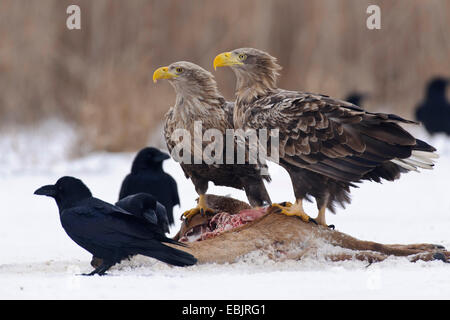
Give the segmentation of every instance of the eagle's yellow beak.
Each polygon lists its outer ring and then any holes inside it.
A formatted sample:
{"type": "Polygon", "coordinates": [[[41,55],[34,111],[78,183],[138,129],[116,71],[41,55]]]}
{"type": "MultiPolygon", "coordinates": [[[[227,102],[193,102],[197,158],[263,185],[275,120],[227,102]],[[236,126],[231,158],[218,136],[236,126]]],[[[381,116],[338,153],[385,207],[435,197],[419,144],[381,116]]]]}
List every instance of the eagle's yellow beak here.
{"type": "Polygon", "coordinates": [[[169,68],[167,67],[161,67],[156,70],[155,71],[153,75],[153,80],[155,83],[160,79],[171,79],[177,76],[176,74],[169,72],[169,68]]]}
{"type": "Polygon", "coordinates": [[[214,69],[215,71],[217,67],[230,66],[239,64],[243,64],[241,61],[230,52],[225,52],[216,56],[213,63],[214,69]]]}

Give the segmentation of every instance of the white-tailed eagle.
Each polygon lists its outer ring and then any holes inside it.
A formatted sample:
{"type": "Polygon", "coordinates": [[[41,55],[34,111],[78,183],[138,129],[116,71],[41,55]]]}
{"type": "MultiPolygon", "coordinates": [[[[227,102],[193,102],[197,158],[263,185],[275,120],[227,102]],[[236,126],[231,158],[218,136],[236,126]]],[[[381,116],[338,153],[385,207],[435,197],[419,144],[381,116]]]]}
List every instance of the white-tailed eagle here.
{"type": "Polygon", "coordinates": [[[325,215],[326,207],[334,213],[334,204],[338,203],[342,206],[350,202],[350,187],[363,180],[372,180],[378,182],[382,179],[392,181],[399,178],[400,174],[420,168],[432,169],[435,148],[414,137],[399,125],[416,123],[392,114],[370,112],[350,103],[319,94],[284,90],[277,87],[276,83],[280,68],[274,57],[263,51],[251,48],[242,48],[220,54],[214,59],[214,68],[222,66],[230,66],[237,78],[234,127],[245,129],[279,129],[279,149],[280,165],[287,170],[291,178],[296,199],[295,205],[288,203],[280,207],[283,214],[296,215],[307,221],[311,220],[302,208],[302,201],[310,196],[315,197],[319,212],[315,221],[326,226],[325,215]]]}
{"type": "MultiPolygon", "coordinates": [[[[261,169],[264,165],[247,163],[241,164],[227,164],[225,159],[226,151],[226,129],[233,129],[233,110],[234,104],[225,100],[219,91],[215,80],[211,73],[192,63],[182,61],[173,63],[166,67],[158,68],[154,73],[153,78],[155,82],[159,79],[168,79],[176,91],[176,101],[165,116],[165,123],[164,134],[168,148],[171,152],[180,141],[172,134],[178,129],[187,130],[190,134],[191,140],[189,153],[190,163],[180,163],[186,177],[191,179],[199,196],[198,206],[184,213],[185,218],[189,218],[198,213],[205,213],[213,211],[207,205],[204,196],[208,188],[208,182],[212,181],[216,185],[231,187],[244,190],[251,206],[260,206],[271,203],[270,199],[265,187],[263,180],[270,181],[270,177],[262,174],[261,169]],[[194,141],[195,133],[195,125],[196,121],[201,121],[202,135],[209,129],[216,129],[223,135],[222,140],[223,144],[221,149],[223,164],[203,162],[196,164],[194,158],[196,145],[194,141]]],[[[201,141],[200,148],[200,155],[210,143],[210,141],[201,141]]],[[[233,147],[236,153],[238,149],[233,147]]]]}

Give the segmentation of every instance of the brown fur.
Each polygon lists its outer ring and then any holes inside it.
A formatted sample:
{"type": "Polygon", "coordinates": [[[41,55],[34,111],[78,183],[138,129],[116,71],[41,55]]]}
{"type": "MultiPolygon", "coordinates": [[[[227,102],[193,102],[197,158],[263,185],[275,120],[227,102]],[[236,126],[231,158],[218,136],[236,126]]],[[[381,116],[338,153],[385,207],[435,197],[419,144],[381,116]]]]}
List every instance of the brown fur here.
{"type": "MultiPolygon", "coordinates": [[[[384,260],[390,256],[401,256],[406,257],[412,262],[419,260],[429,261],[437,259],[436,253],[440,253],[446,260],[450,260],[450,253],[440,246],[432,244],[412,244],[408,245],[392,244],[384,244],[360,240],[343,233],[310,223],[306,223],[297,218],[270,212],[259,219],[236,229],[224,233],[212,239],[191,243],[185,248],[180,248],[196,256],[199,264],[208,263],[233,263],[240,257],[257,250],[265,252],[275,260],[293,259],[298,260],[304,257],[317,257],[325,246],[330,245],[338,249],[348,249],[341,252],[325,254],[325,258],[330,261],[340,261],[353,259],[366,261],[370,263],[384,260]]],[[[228,211],[234,213],[242,208],[248,208],[248,205],[240,201],[230,198],[208,195],[208,204],[216,208],[220,211],[228,211]]],[[[208,218],[198,215],[195,220],[183,223],[181,234],[195,225],[207,222],[208,218]]]]}

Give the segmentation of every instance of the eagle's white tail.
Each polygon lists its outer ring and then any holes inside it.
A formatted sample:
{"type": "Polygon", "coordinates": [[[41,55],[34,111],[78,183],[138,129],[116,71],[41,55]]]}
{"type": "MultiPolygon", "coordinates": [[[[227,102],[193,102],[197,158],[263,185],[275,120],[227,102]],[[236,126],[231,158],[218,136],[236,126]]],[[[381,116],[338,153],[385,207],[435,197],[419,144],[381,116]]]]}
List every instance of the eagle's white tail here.
{"type": "Polygon", "coordinates": [[[401,159],[397,158],[390,161],[408,170],[413,171],[417,171],[418,173],[418,168],[427,169],[433,169],[434,163],[433,159],[439,158],[439,155],[434,152],[430,152],[424,151],[413,150],[411,156],[405,159],[401,159]]]}

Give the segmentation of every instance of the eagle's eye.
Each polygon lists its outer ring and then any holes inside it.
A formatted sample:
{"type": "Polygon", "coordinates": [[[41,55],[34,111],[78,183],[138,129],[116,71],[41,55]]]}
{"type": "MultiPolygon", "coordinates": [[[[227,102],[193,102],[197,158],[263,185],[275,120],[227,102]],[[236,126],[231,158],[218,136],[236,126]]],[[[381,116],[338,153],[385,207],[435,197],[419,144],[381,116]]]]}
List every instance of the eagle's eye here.
{"type": "Polygon", "coordinates": [[[239,54],[238,59],[239,57],[239,60],[243,61],[244,60],[248,57],[247,56],[246,54],[239,54]]]}
{"type": "Polygon", "coordinates": [[[176,70],[177,73],[182,73],[183,72],[183,68],[179,67],[177,67],[176,70]]]}

